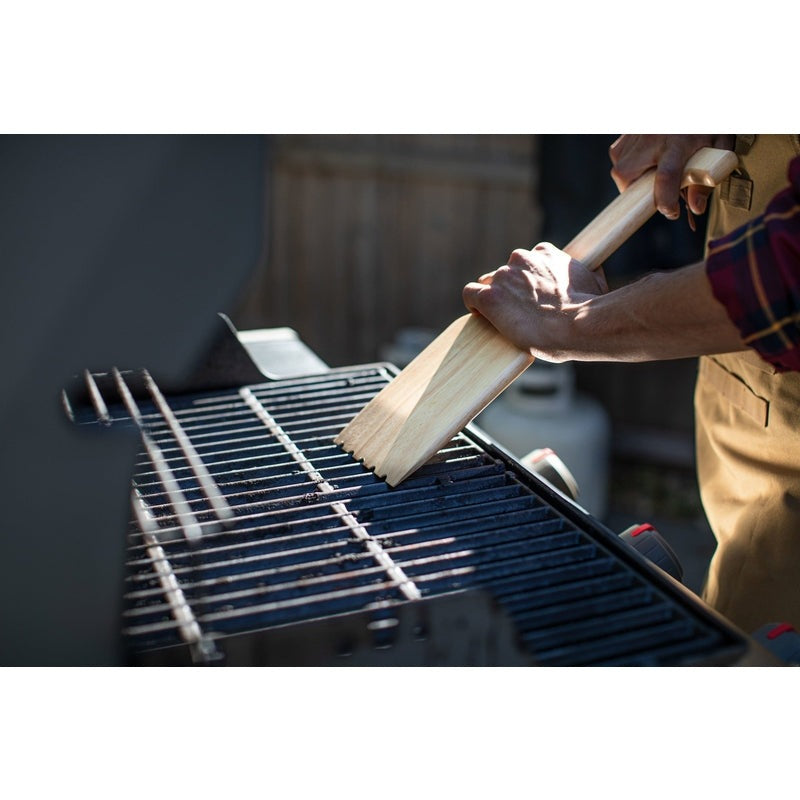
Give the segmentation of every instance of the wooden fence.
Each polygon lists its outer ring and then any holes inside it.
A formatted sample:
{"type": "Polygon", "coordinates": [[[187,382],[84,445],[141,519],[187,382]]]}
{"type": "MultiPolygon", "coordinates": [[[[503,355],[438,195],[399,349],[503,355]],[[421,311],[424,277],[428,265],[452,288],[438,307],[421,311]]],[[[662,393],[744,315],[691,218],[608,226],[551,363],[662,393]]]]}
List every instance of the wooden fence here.
{"type": "Polygon", "coordinates": [[[290,326],[331,367],[378,360],[380,348],[400,329],[413,326],[438,331],[464,311],[460,290],[467,281],[505,262],[512,248],[535,244],[541,228],[537,196],[537,137],[524,135],[280,135],[272,138],[271,188],[268,250],[234,321],[240,328],[290,326]]]}

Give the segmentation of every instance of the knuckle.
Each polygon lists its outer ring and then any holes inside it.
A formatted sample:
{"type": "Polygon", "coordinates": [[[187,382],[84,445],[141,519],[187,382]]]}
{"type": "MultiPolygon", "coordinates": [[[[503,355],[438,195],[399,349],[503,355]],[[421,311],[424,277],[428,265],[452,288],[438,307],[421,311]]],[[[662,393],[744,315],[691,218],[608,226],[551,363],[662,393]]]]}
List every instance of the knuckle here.
{"type": "Polygon", "coordinates": [[[472,284],[468,284],[462,291],[462,299],[465,306],[470,309],[478,309],[480,302],[479,297],[480,293],[477,287],[472,284]]]}
{"type": "Polygon", "coordinates": [[[682,170],[682,164],[679,164],[677,160],[671,158],[669,159],[663,159],[658,166],[658,177],[663,182],[673,182],[680,178],[682,170]]]}

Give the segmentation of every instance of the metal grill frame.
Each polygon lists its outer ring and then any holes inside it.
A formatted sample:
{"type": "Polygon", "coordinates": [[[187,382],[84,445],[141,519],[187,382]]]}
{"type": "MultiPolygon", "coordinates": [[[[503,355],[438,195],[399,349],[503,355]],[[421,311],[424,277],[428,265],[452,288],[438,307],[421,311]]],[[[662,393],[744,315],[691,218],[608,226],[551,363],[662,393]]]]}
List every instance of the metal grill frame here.
{"type": "MultiPolygon", "coordinates": [[[[537,663],[536,655],[521,645],[515,627],[503,608],[488,592],[479,588],[454,590],[424,598],[411,597],[388,608],[337,613],[289,623],[209,637],[197,635],[192,642],[130,651],[129,656],[132,664],[175,664],[206,663],[282,665],[432,665],[437,664],[516,665],[537,663]],[[460,629],[460,636],[453,637],[450,632],[453,627],[460,629]]],[[[563,494],[526,468],[507,451],[471,424],[459,435],[510,472],[523,487],[635,575],[719,638],[718,644],[705,653],[677,660],[676,664],[733,664],[746,660],[751,649],[747,639],[681,585],[659,570],[563,494]]],[[[335,380],[371,371],[388,379],[399,372],[393,364],[380,363],[338,368],[314,375],[236,388],[244,392],[292,384],[335,380]]],[[[147,519],[138,515],[139,527],[146,536],[147,519]]],[[[656,659],[631,659],[632,663],[661,663],[656,659]]],[[[197,622],[189,615],[184,622],[188,629],[197,622]]],[[[99,422],[103,422],[103,408],[95,405],[99,422]]],[[[180,582],[170,590],[180,597],[180,582]]],[[[157,534],[152,546],[161,546],[157,534]]]]}

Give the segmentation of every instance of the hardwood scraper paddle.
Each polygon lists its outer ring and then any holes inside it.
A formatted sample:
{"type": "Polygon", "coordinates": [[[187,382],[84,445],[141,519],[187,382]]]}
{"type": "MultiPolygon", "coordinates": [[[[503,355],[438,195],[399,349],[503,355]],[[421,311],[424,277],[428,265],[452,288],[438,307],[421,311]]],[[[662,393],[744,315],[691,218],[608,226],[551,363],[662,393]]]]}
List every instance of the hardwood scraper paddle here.
{"type": "MultiPolygon", "coordinates": [[[[485,319],[474,314],[466,314],[456,320],[427,347],[362,409],[334,440],[339,445],[392,486],[396,486],[426,462],[524,371],[534,360],[533,356],[510,343],[485,319]]],[[[655,169],[641,177],[618,196],[563,249],[590,269],[595,269],[655,213],[654,191],[655,169]]],[[[687,163],[682,185],[696,184],[715,186],[727,177],[739,161],[732,151],[704,148],[696,153],[687,163]]]]}

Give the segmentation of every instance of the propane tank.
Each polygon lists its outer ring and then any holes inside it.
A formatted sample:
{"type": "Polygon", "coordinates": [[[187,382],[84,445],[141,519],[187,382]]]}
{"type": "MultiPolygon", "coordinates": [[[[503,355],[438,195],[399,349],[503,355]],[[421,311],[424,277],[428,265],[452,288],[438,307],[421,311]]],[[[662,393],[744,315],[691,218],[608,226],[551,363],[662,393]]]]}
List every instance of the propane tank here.
{"type": "Polygon", "coordinates": [[[380,348],[379,357],[383,360],[391,363],[402,369],[406,367],[414,358],[432,342],[436,335],[435,331],[426,328],[410,327],[398,330],[393,340],[380,348]]]}
{"type": "Polygon", "coordinates": [[[608,415],[600,404],[592,399],[576,393],[574,387],[574,366],[569,363],[559,364],[537,361],[530,367],[476,418],[475,424],[524,463],[527,456],[535,449],[549,448],[555,452],[573,475],[578,488],[577,503],[600,520],[606,515],[608,496],[608,473],[610,430],[608,415]]]}

